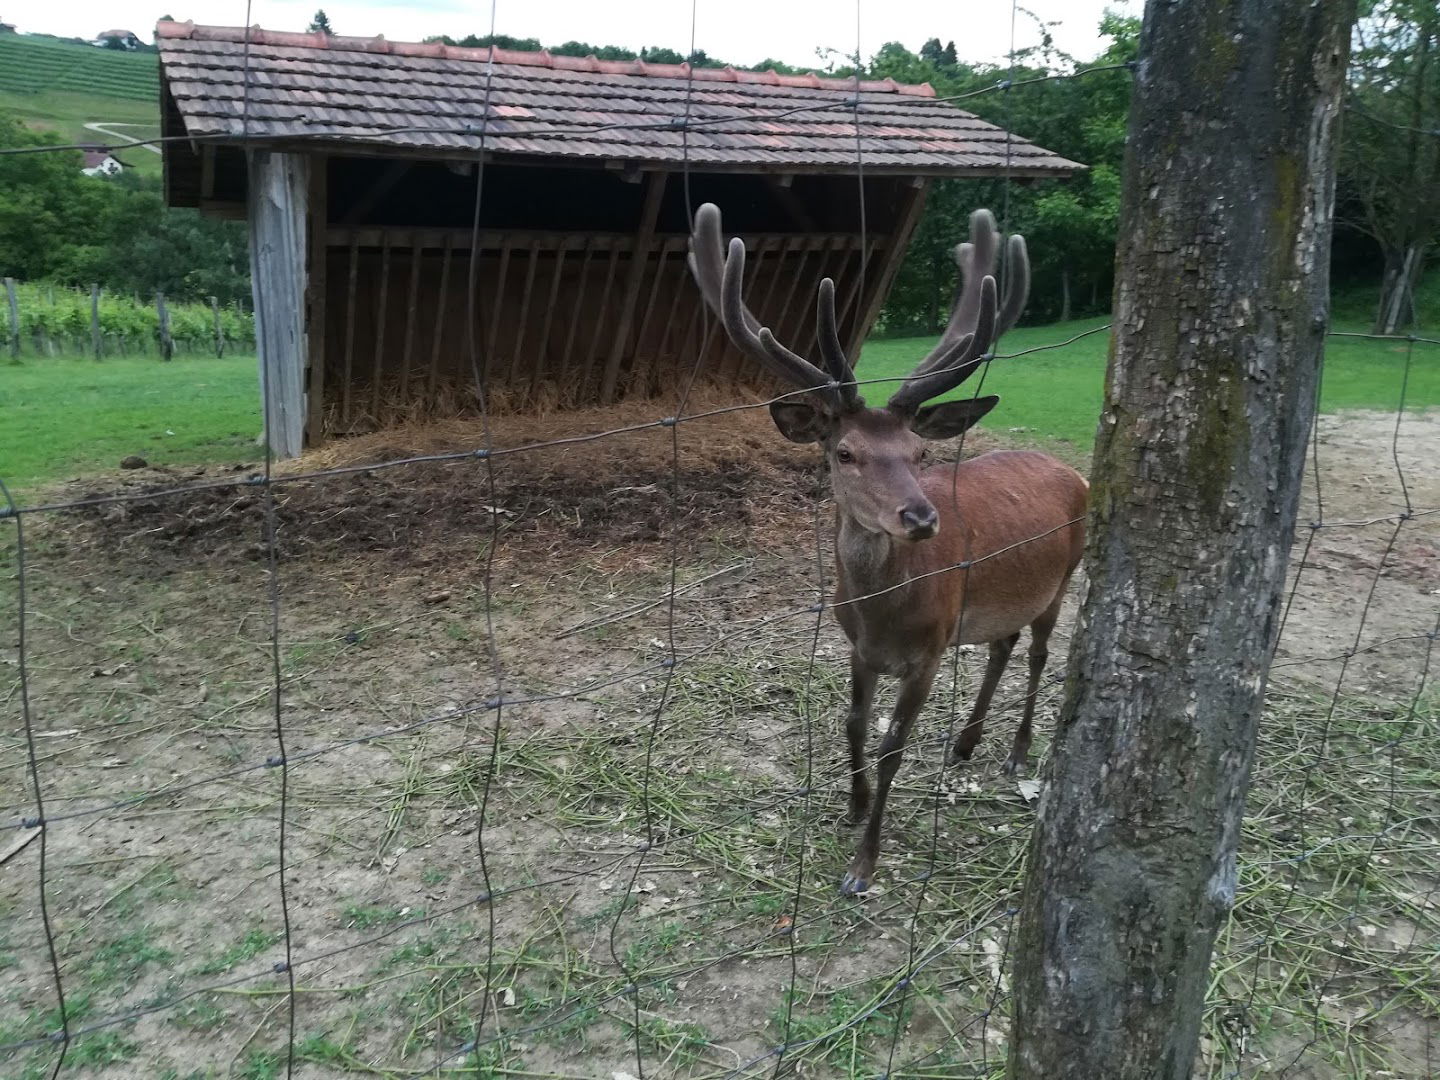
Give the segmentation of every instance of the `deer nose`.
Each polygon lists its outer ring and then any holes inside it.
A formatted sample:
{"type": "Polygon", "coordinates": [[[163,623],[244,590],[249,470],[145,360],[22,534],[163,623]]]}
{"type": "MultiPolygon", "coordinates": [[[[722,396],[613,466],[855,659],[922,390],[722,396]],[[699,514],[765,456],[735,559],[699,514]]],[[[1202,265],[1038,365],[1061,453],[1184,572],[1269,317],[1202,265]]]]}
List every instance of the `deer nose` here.
{"type": "Polygon", "coordinates": [[[928,539],[936,534],[938,525],[938,513],[931,504],[925,502],[901,507],[898,514],[909,539],[916,540],[928,539]]]}

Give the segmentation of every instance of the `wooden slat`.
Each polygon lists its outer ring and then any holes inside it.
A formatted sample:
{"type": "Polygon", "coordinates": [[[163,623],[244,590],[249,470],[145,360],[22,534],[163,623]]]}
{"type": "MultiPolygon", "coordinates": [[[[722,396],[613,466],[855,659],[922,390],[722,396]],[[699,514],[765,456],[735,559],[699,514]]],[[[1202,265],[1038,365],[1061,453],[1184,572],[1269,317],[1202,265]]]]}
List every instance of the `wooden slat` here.
{"type": "Polygon", "coordinates": [[[431,355],[426,391],[427,404],[433,405],[436,394],[442,346],[443,330],[448,304],[450,271],[452,256],[452,249],[447,236],[443,245],[439,285],[436,295],[436,307],[431,355]]]}
{"type": "Polygon", "coordinates": [[[600,387],[600,402],[607,405],[613,400],[618,381],[619,370],[628,348],[631,327],[653,240],[658,213],[668,173],[650,173],[646,180],[646,188],[641,216],[611,348],[600,387]]]}
{"type": "Polygon", "coordinates": [[[632,395],[642,395],[648,392],[648,384],[656,367],[655,350],[646,350],[644,344],[646,335],[652,320],[660,285],[673,273],[669,257],[676,240],[667,238],[660,243],[647,300],[635,334],[631,375],[626,391],[632,395]]]}
{"type": "Polygon", "coordinates": [[[532,368],[530,384],[530,395],[532,402],[536,399],[548,356],[549,339],[564,269],[565,252],[562,247],[555,252],[554,265],[535,362],[532,368]]]}
{"type": "MultiPolygon", "coordinates": [[[[490,368],[496,348],[499,327],[503,319],[503,301],[506,288],[511,250],[511,238],[509,234],[503,234],[501,238],[501,253],[498,267],[494,299],[488,313],[489,325],[485,355],[480,361],[480,377],[482,385],[488,395],[490,368]]],[[[479,256],[479,251],[471,250],[469,256],[472,267],[479,256]]]]}
{"type": "MultiPolygon", "coordinates": [[[[865,249],[857,253],[858,257],[851,260],[853,265],[849,267],[849,281],[841,286],[836,315],[837,331],[843,335],[843,329],[855,306],[863,283],[868,293],[869,280],[875,271],[874,257],[880,246],[878,238],[871,238],[865,249]]],[[[854,364],[856,355],[847,351],[847,358],[854,364]]],[[[842,335],[841,341],[848,339],[842,335]]]]}
{"type": "Polygon", "coordinates": [[[309,368],[306,419],[306,440],[310,446],[318,445],[323,437],[326,349],[328,330],[327,305],[327,270],[328,252],[325,241],[328,206],[328,178],[327,161],[324,155],[315,155],[310,159],[309,226],[308,245],[309,279],[307,285],[307,347],[309,368]]]}
{"type": "Polygon", "coordinates": [[[587,242],[583,252],[582,262],[579,274],[577,292],[574,302],[569,308],[569,325],[558,374],[559,380],[562,384],[569,380],[569,390],[574,391],[577,384],[569,378],[572,351],[579,324],[583,316],[584,302],[593,253],[593,247],[587,242]]]}
{"type": "Polygon", "coordinates": [[[359,253],[358,243],[352,243],[349,252],[344,363],[343,379],[341,389],[342,400],[339,422],[342,429],[347,428],[351,422],[352,389],[353,385],[355,330],[358,318],[356,307],[359,253]]]}
{"type": "Polygon", "coordinates": [[[514,388],[519,381],[519,374],[525,341],[527,335],[529,310],[539,254],[539,247],[530,247],[522,294],[522,298],[518,316],[515,320],[516,332],[513,344],[509,375],[509,387],[514,388]]]}
{"type": "Polygon", "coordinates": [[[410,375],[412,362],[412,348],[414,339],[415,325],[418,320],[418,306],[420,275],[422,263],[422,250],[417,242],[411,247],[411,269],[402,355],[399,390],[399,396],[402,404],[408,404],[410,375]]]}
{"type": "Polygon", "coordinates": [[[907,189],[909,193],[901,209],[896,227],[887,238],[883,257],[877,273],[867,276],[866,295],[861,301],[861,315],[856,320],[846,347],[853,364],[858,364],[861,348],[877,318],[902,263],[924,206],[931,181],[920,181],[919,186],[907,189]]]}
{"type": "Polygon", "coordinates": [[[380,273],[375,342],[374,350],[371,400],[372,404],[372,416],[378,420],[381,409],[381,395],[391,256],[390,238],[388,233],[383,240],[380,273]]]}
{"type": "Polygon", "coordinates": [[[588,392],[596,358],[601,345],[610,305],[610,300],[620,253],[618,249],[611,248],[594,330],[586,356],[580,382],[581,393],[588,392]]]}
{"type": "MultiPolygon", "coordinates": [[[[493,250],[499,247],[505,237],[511,236],[518,250],[527,250],[534,245],[546,250],[580,251],[588,245],[599,251],[609,251],[615,246],[626,252],[633,247],[635,236],[628,233],[587,233],[571,231],[503,229],[482,231],[479,235],[480,250],[493,250]]],[[[343,247],[355,240],[363,247],[380,247],[385,234],[416,234],[416,242],[428,249],[440,249],[448,239],[455,251],[470,251],[474,234],[470,228],[425,228],[331,225],[328,230],[328,244],[333,247],[343,247]]],[[[239,211],[243,217],[243,205],[239,211]]]]}
{"type": "MultiPolygon", "coordinates": [[[[661,326],[661,335],[655,349],[656,358],[665,358],[671,340],[677,314],[684,299],[694,301],[698,296],[698,290],[694,288],[693,282],[687,265],[683,259],[680,279],[676,280],[668,311],[661,326]]],[[[682,251],[687,247],[686,241],[681,239],[682,251]]]]}

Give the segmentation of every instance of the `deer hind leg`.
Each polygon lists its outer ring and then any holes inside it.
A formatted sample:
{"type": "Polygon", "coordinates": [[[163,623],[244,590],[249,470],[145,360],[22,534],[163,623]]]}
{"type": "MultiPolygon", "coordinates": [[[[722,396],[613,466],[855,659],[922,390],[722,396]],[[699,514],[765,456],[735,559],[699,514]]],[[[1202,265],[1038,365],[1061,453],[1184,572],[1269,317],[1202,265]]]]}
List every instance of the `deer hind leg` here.
{"type": "Polygon", "coordinates": [[[983,734],[984,721],[996,689],[1019,637],[1018,633],[990,643],[989,648],[989,658],[982,682],[967,723],[957,738],[952,751],[952,762],[969,761],[983,734]]]}
{"type": "Polygon", "coordinates": [[[851,660],[851,704],[846,720],[846,732],[848,738],[852,786],[849,815],[852,822],[858,824],[864,820],[871,804],[871,791],[866,772],[865,745],[869,730],[877,679],[876,673],[863,665],[852,651],[851,660]]]}
{"type": "Polygon", "coordinates": [[[1025,766],[1032,739],[1032,723],[1039,686],[1048,658],[1048,641],[1058,619],[1064,596],[1063,587],[1051,606],[1031,624],[1031,640],[1029,652],[1029,676],[1021,723],[1017,731],[1011,753],[1002,770],[1007,774],[1013,774],[1025,766]]]}
{"type": "Polygon", "coordinates": [[[852,895],[867,891],[872,883],[878,857],[883,816],[888,794],[913,723],[929,696],[939,658],[926,659],[923,667],[908,674],[903,679],[890,725],[880,746],[877,767],[877,788],[865,832],[841,884],[841,893],[852,895]]]}

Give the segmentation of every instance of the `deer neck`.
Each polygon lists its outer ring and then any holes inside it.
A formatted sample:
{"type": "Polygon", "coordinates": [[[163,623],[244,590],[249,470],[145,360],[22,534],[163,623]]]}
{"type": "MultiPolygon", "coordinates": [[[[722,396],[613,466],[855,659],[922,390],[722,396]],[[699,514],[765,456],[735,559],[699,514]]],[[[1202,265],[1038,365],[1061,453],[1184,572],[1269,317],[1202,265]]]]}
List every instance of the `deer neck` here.
{"type": "MultiPolygon", "coordinates": [[[[847,597],[866,596],[892,588],[910,577],[907,547],[887,534],[867,530],[842,510],[837,512],[836,552],[841,593],[847,597]]],[[[896,590],[892,597],[898,601],[905,590],[896,590]]]]}

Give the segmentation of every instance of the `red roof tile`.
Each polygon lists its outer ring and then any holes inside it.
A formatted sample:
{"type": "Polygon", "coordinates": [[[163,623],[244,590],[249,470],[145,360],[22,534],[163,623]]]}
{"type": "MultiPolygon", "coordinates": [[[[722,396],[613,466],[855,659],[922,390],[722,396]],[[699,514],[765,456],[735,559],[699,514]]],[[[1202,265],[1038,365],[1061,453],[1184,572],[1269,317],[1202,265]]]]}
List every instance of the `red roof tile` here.
{"type": "MultiPolygon", "coordinates": [[[[301,137],[438,152],[479,150],[478,129],[488,96],[485,149],[498,154],[621,159],[643,163],[675,163],[684,158],[714,168],[776,167],[794,171],[826,171],[855,165],[855,80],[624,61],[514,51],[251,29],[162,22],[156,27],[163,77],[189,136],[277,139],[301,137]]],[[[1014,175],[1064,176],[1084,168],[935,98],[930,85],[904,85],[888,80],[859,82],[860,151],[867,170],[936,175],[998,173],[1008,166],[1014,175]]]]}

